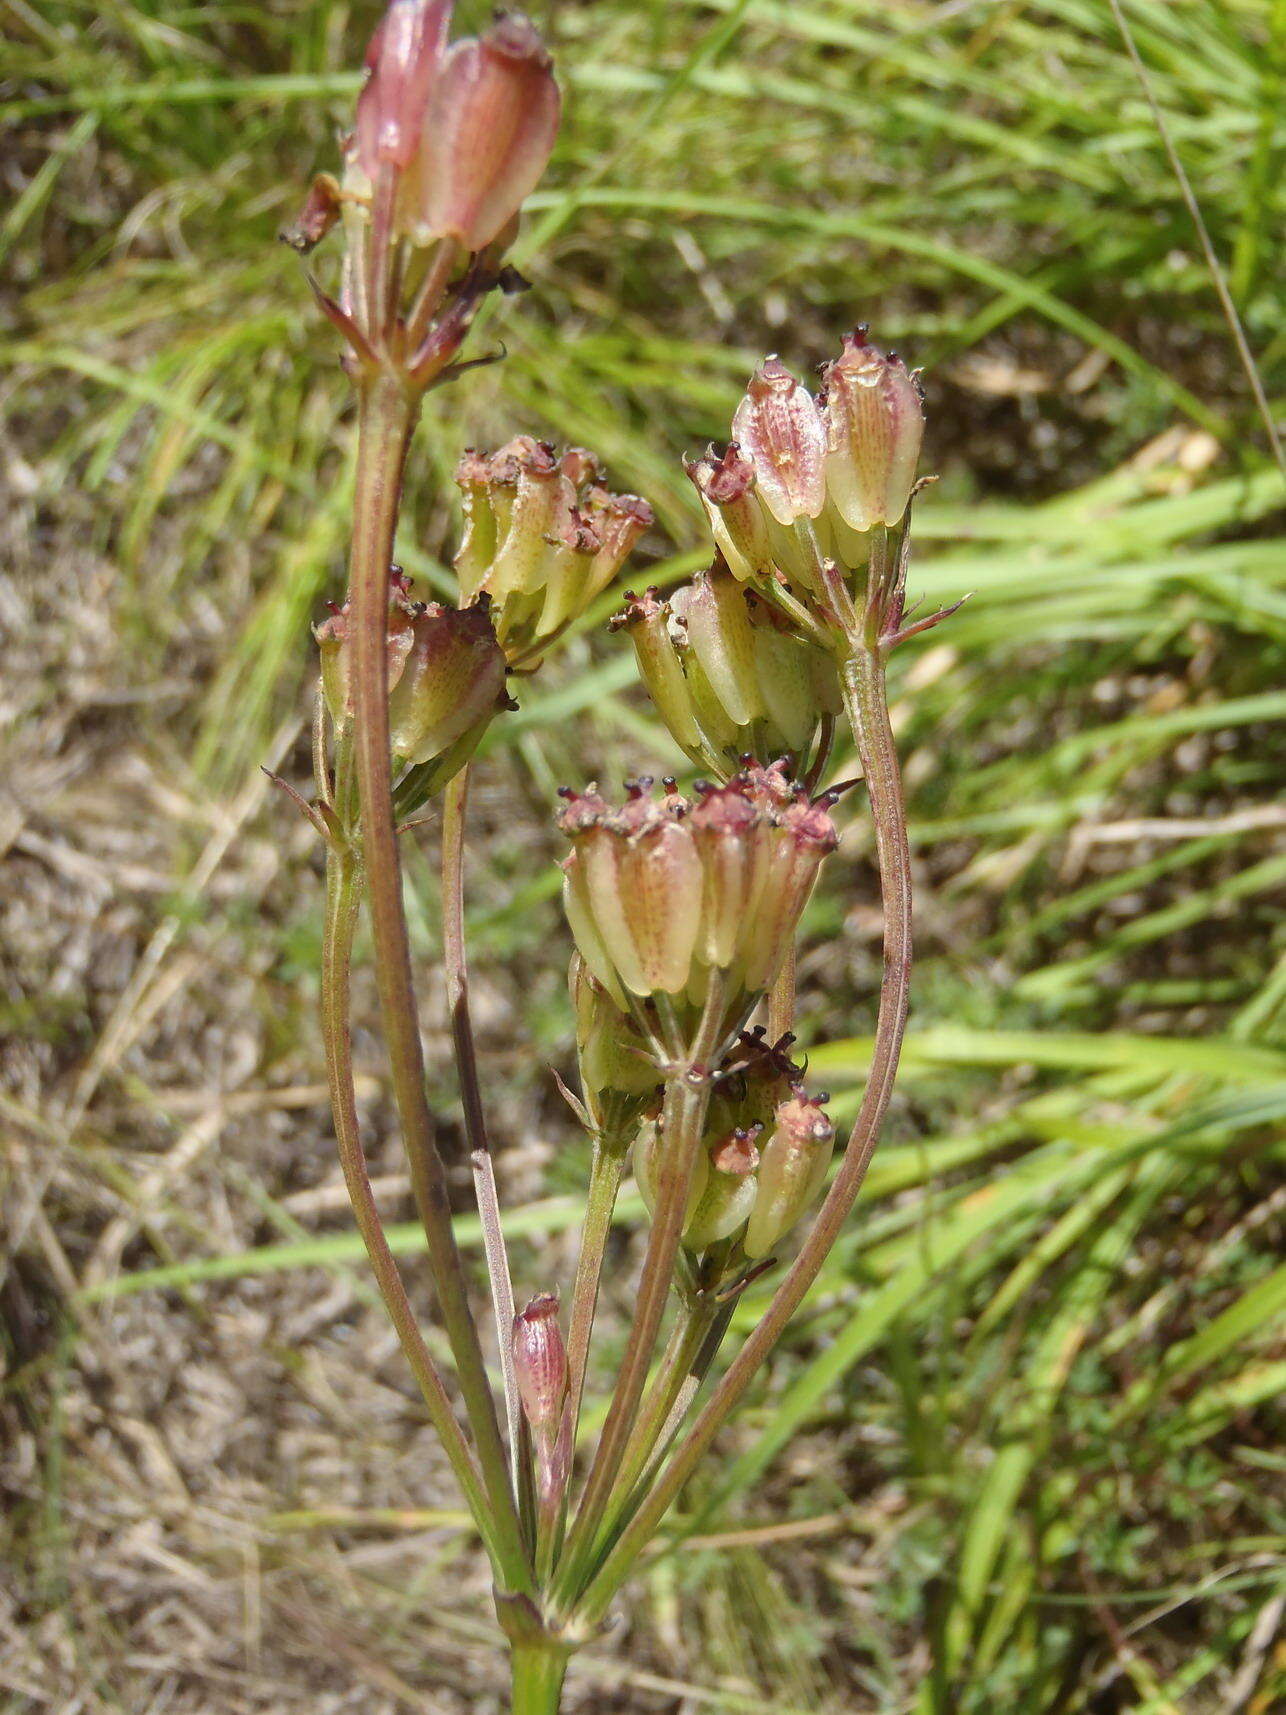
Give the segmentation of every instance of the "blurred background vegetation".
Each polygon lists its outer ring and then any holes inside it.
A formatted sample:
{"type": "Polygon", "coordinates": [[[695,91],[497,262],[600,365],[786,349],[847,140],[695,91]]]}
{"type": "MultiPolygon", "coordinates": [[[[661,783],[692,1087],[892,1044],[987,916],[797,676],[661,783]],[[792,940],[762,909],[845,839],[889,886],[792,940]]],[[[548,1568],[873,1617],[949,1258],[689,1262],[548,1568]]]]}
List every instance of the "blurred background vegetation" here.
{"type": "MultiPolygon", "coordinates": [[[[491,314],[477,345],[503,338],[508,359],[434,401],[414,455],[404,563],[439,582],[458,527],[450,471],[461,447],[527,431],[588,444],[659,516],[635,581],[673,579],[701,561],[703,536],[679,459],[725,431],[740,387],[766,350],[806,371],[859,319],[926,370],[934,490],[920,507],[912,588],[934,603],[975,591],[964,612],[899,662],[897,715],[910,792],[920,953],[904,1079],[859,1215],[760,1389],[680,1510],[690,1541],[639,1577],[617,1627],[571,1679],[571,1711],[1261,1712],[1286,1701],[1286,1329],[1285,494],[1164,146],[1105,0],[567,0],[537,7],[567,84],[567,125],[516,254],[534,289],[491,314]]],[[[487,1711],[500,1697],[484,1574],[359,1261],[332,1155],[317,1039],[318,859],[306,827],[264,787],[260,763],[306,780],[311,617],[343,587],[351,401],[293,255],[275,242],[347,115],[374,7],[331,0],[0,0],[4,202],[0,214],[0,465],[3,469],[0,1094],[5,1205],[0,1708],[102,1711],[487,1711]]],[[[472,909],[480,1025],[522,1291],[569,1283],[584,1155],[548,1071],[572,1072],[549,802],[555,783],[678,763],[633,683],[630,656],[595,623],[528,687],[477,772],[472,909]]],[[[1125,11],[1279,414],[1286,391],[1286,7],[1281,0],[1126,0],[1125,11]]],[[[858,805],[809,922],[801,1028],[841,1112],[855,1108],[878,978],[879,916],[869,837],[858,805]]],[[[357,1048],[380,1195],[423,1292],[367,990],[357,1048]]],[[[457,1137],[434,952],[433,830],[409,865],[427,1032],[447,1146],[457,1137]]],[[[628,1225],[614,1255],[604,1334],[618,1339],[638,1250],[628,1225]]]]}

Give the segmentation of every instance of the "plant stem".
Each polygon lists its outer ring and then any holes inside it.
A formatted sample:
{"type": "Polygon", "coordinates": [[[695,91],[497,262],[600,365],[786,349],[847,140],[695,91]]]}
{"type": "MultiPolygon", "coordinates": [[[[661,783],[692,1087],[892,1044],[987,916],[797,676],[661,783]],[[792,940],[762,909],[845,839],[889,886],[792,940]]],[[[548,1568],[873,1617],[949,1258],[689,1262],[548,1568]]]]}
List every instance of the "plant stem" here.
{"type": "Polygon", "coordinates": [[[391,791],[386,633],[390,567],[404,461],[420,398],[393,373],[375,370],[359,379],[359,441],[350,586],[353,635],[354,757],[360,801],[363,848],[384,1033],[415,1197],[428,1242],[429,1260],[493,1516],[502,1575],[511,1590],[530,1590],[532,1581],[509,1479],[508,1465],[476,1327],[468,1302],[465,1274],[453,1232],[445,1169],[437,1148],[426,1093],[391,791]]]}
{"type": "Polygon", "coordinates": [[[353,1079],[349,1003],[351,953],[361,894],[357,860],[350,851],[332,849],[328,856],[326,906],[322,961],[321,1018],[328,1076],[340,1162],[355,1217],[378,1286],[408,1362],[423,1395],[429,1414],[495,1564],[494,1533],[479,1470],[454,1414],[446,1389],[423,1339],[395,1259],[389,1247],[372,1190],[360,1134],[353,1079]]]}
{"type": "Polygon", "coordinates": [[[557,1715],[569,1657],[567,1651],[555,1644],[543,1642],[514,1642],[511,1655],[512,1681],[511,1715],[557,1715]]]}
{"type": "Polygon", "coordinates": [[[720,1309],[712,1294],[694,1293],[682,1306],[649,1391],[631,1431],[604,1516],[605,1534],[615,1524],[639,1479],[663,1441],[668,1424],[720,1309]]]}
{"type": "Polygon", "coordinates": [[[719,972],[711,971],[705,1006],[694,1039],[683,1054],[677,1042],[671,1049],[678,1064],[666,1082],[664,1122],[666,1142],[649,1238],[636,1295],[635,1311],[609,1408],[577,1513],[560,1561],[559,1596],[574,1596],[583,1561],[591,1551],[640,1402],[656,1337],[670,1292],[692,1176],[710,1096],[710,1071],[717,1059],[725,1026],[722,982],[719,972]]]}
{"type": "Polygon", "coordinates": [[[884,660],[878,646],[858,645],[843,667],[844,704],[858,743],[875,830],[884,914],[883,974],[874,1045],[863,1099],[835,1179],[807,1237],[758,1326],[747,1339],[652,1490],[575,1606],[578,1619],[593,1624],[600,1618],[639,1555],[812,1286],[854,1203],[873,1153],[892,1091],[906,1022],[911,955],[912,907],[910,864],[900,773],[888,712],[884,660]]]}
{"type": "Polygon", "coordinates": [[[601,1136],[595,1139],[582,1235],[572,1299],[568,1346],[569,1381],[568,1402],[568,1437],[573,1444],[582,1404],[591,1337],[606,1247],[627,1154],[624,1140],[601,1136]]]}
{"type": "Polygon", "coordinates": [[[442,831],[442,918],[444,977],[465,1127],[482,1230],[503,1381],[511,1476],[516,1495],[518,1483],[520,1405],[511,1344],[515,1304],[477,1070],[477,1055],[469,1005],[467,959],[464,926],[464,853],[469,771],[467,765],[447,785],[444,796],[442,831]]]}

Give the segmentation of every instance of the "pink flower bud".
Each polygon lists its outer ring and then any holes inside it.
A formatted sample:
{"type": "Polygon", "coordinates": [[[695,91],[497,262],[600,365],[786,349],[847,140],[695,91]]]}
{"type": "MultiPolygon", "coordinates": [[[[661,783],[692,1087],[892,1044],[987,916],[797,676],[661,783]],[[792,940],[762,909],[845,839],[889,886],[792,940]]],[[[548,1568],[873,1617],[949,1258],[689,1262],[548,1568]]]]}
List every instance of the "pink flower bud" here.
{"type": "Polygon", "coordinates": [[[366,56],[367,80],[358,98],[353,153],[363,173],[372,183],[386,165],[405,172],[420,148],[431,91],[442,61],[454,0],[393,0],[371,39],[366,56]]]}
{"type": "Polygon", "coordinates": [[[568,1386],[568,1361],[559,1323],[559,1304],[556,1294],[543,1294],[536,1297],[515,1317],[512,1332],[512,1352],[518,1389],[525,1417],[538,1442],[547,1445],[557,1433],[568,1386]]]}
{"type": "Polygon", "coordinates": [[[914,479],[923,433],[923,405],[916,379],[895,354],[885,355],[867,343],[864,328],[845,336],[843,353],[822,371],[825,391],[824,415],[827,435],[826,486],[830,504],[847,525],[858,531],[899,523],[906,509],[914,479]]]}
{"type": "Polygon", "coordinates": [[[822,512],[826,496],[825,474],[826,434],[813,397],[775,357],[769,357],[755,374],[733,418],[733,435],[743,455],[751,462],[760,496],[777,522],[788,525],[800,518],[815,518],[822,512]]]}
{"type": "Polygon", "coordinates": [[[797,1086],[790,1098],[780,1104],[775,1113],[772,1132],[762,1149],[754,1204],[742,1243],[746,1256],[753,1260],[766,1256],[821,1194],[833,1150],[834,1126],[823,1110],[824,1096],[809,1097],[797,1086]]]}
{"type": "Polygon", "coordinates": [[[480,38],[460,40],[446,54],[436,78],[421,135],[418,222],[420,243],[432,237],[453,237],[469,252],[481,251],[503,231],[541,177],[552,151],[560,116],[560,97],[549,57],[534,27],[524,17],[504,16],[480,38]]]}

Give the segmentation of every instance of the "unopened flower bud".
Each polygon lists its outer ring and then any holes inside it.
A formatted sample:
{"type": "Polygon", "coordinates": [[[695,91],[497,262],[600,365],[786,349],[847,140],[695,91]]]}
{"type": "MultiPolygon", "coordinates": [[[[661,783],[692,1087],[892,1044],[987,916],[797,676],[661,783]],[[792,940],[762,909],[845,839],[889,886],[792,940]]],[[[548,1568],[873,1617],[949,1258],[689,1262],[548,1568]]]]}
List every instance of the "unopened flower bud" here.
{"type": "Polygon", "coordinates": [[[759,492],[770,513],[781,524],[789,525],[799,518],[816,518],[822,511],[826,496],[825,470],[826,434],[814,399],[776,357],[769,357],[754,375],[733,419],[733,436],[741,452],[751,464],[759,492]]]}
{"type": "Polygon", "coordinates": [[[851,529],[864,532],[876,525],[896,525],[904,515],[914,482],[924,426],[922,396],[916,379],[898,357],[884,354],[867,343],[864,328],[845,336],[843,353],[823,369],[825,427],[827,432],[826,489],[830,506],[851,529]]]}
{"type": "Polygon", "coordinates": [[[405,171],[416,158],[424,129],[430,93],[442,62],[454,0],[393,0],[373,35],[366,53],[367,80],[358,96],[352,153],[368,181],[373,183],[385,166],[405,171]]]}
{"type": "Polygon", "coordinates": [[[480,38],[459,40],[447,51],[435,78],[421,138],[417,240],[423,243],[434,237],[454,237],[467,252],[480,251],[492,242],[510,222],[541,177],[552,151],[560,117],[560,95],[549,57],[534,26],[522,16],[504,14],[480,38]]]}
{"type": "Polygon", "coordinates": [[[470,451],[462,461],[455,476],[464,496],[466,531],[455,563],[463,597],[485,592],[492,598],[497,631],[511,666],[534,667],[551,641],[610,583],[652,518],[650,510],[638,497],[610,495],[598,482],[596,461],[582,449],[571,448],[560,459],[549,445],[521,435],[490,456],[470,451]]]}
{"type": "Polygon", "coordinates": [[[472,254],[495,245],[514,231],[518,210],[544,171],[556,137],[561,100],[548,55],[534,27],[518,14],[503,16],[479,38],[464,38],[447,47],[453,0],[393,0],[370,42],[366,58],[367,80],[358,98],[354,133],[348,145],[345,192],[358,211],[385,195],[393,234],[421,248],[448,238],[472,254]]]}
{"type": "Polygon", "coordinates": [[[824,1185],[833,1150],[834,1128],[823,1107],[825,1096],[808,1097],[800,1086],[777,1108],[769,1136],[760,1153],[756,1195],[742,1243],[746,1256],[754,1261],[769,1254],[785,1234],[818,1199],[824,1185]]]}
{"type": "Polygon", "coordinates": [[[567,1392],[569,1376],[567,1355],[559,1323],[559,1304],[556,1294],[543,1294],[536,1297],[515,1317],[512,1332],[512,1353],[517,1384],[524,1414],[537,1442],[547,1445],[557,1433],[567,1392]]]}

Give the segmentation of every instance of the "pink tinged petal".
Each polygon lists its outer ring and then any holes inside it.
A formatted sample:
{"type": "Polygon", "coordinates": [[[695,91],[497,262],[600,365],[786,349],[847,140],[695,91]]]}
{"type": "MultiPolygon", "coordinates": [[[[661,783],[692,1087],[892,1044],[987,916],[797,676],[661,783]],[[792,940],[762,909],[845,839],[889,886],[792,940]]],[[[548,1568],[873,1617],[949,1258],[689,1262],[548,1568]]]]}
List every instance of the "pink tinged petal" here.
{"type": "Polygon", "coordinates": [[[558,1427],[568,1386],[569,1366],[558,1318],[558,1299],[553,1294],[542,1294],[532,1300],[514,1319],[511,1348],[517,1385],[525,1417],[538,1438],[545,1438],[558,1427]]]}
{"type": "Polygon", "coordinates": [[[771,514],[783,525],[802,517],[815,518],[822,512],[826,496],[825,476],[826,434],[813,397],[776,358],[768,358],[754,376],[734,416],[733,433],[742,453],[752,464],[759,493],[771,514]]]}
{"type": "Polygon", "coordinates": [[[420,236],[453,236],[470,252],[479,251],[497,237],[541,178],[554,144],[560,115],[560,97],[548,57],[533,26],[517,16],[502,19],[481,38],[458,41],[448,52],[436,82],[424,130],[420,169],[420,236]]]}

